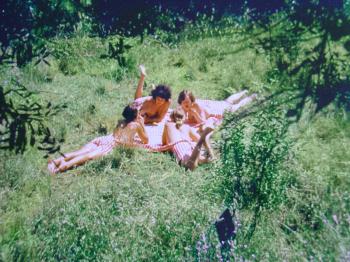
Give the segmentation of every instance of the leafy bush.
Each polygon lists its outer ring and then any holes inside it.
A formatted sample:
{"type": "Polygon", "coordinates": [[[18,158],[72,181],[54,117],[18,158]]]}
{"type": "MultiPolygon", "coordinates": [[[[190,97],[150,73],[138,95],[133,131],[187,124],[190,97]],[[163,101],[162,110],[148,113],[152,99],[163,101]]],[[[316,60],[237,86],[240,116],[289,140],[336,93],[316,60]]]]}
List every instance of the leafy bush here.
{"type": "Polygon", "coordinates": [[[125,56],[125,55],[130,48],[132,48],[133,47],[129,44],[125,44],[124,42],[124,38],[122,37],[118,38],[120,39],[111,39],[108,44],[108,57],[114,59],[116,59],[119,65],[119,66],[123,68],[127,66],[127,60],[125,56]]]}
{"type": "Polygon", "coordinates": [[[286,121],[281,112],[277,111],[270,111],[268,109],[258,114],[255,118],[237,124],[229,120],[226,123],[224,129],[224,141],[221,147],[221,167],[219,172],[222,176],[226,204],[240,210],[252,210],[254,214],[250,229],[254,229],[256,223],[262,211],[266,210],[270,210],[278,206],[284,200],[287,180],[283,171],[283,163],[287,156],[289,143],[286,138],[287,126],[286,121]]]}
{"type": "Polygon", "coordinates": [[[71,58],[67,56],[68,57],[63,57],[60,59],[58,67],[61,72],[66,75],[74,75],[78,73],[79,71],[79,67],[80,69],[82,65],[81,61],[80,61],[76,59],[71,59],[71,58]]]}

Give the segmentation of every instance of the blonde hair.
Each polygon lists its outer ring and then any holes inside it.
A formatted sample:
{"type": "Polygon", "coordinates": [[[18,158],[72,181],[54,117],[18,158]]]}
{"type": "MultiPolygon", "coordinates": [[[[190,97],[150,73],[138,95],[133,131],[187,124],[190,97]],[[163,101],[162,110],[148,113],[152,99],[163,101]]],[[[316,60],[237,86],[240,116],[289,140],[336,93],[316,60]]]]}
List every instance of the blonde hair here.
{"type": "Polygon", "coordinates": [[[178,129],[183,125],[185,114],[184,110],[180,107],[178,107],[171,113],[170,117],[172,121],[176,123],[176,128],[178,129]]]}

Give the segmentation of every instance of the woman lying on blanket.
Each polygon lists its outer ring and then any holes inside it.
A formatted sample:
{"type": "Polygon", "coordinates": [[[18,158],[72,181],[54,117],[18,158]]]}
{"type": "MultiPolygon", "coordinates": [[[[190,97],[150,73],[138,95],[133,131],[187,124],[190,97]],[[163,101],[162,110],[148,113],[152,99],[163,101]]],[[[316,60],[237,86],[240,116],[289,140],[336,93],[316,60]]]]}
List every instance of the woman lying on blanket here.
{"type": "Polygon", "coordinates": [[[208,134],[213,131],[213,127],[206,127],[200,135],[191,127],[189,125],[183,124],[184,118],[184,112],[181,108],[177,108],[170,114],[171,122],[166,122],[164,129],[162,139],[164,145],[169,144],[173,144],[172,150],[179,164],[193,171],[200,163],[209,162],[214,156],[209,142],[207,138],[208,134]],[[208,156],[204,156],[201,152],[202,145],[207,149],[208,156]]]}
{"type": "Polygon", "coordinates": [[[247,96],[247,90],[244,90],[238,93],[232,95],[223,101],[207,100],[202,100],[198,99],[196,100],[192,92],[187,90],[183,90],[179,95],[178,99],[178,103],[182,108],[185,112],[185,118],[187,123],[191,125],[199,125],[205,123],[208,119],[212,120],[213,124],[220,123],[220,121],[223,117],[225,110],[233,112],[237,110],[241,107],[251,102],[256,98],[256,94],[250,95],[252,96],[247,96]]]}
{"type": "Polygon", "coordinates": [[[115,146],[120,145],[131,146],[134,142],[135,135],[137,134],[143,144],[148,144],[148,137],[146,131],[145,133],[144,121],[137,108],[128,105],[124,109],[122,114],[125,120],[120,121],[114,131],[113,134],[96,138],[84,146],[79,150],[65,154],[61,157],[54,160],[49,160],[48,168],[51,173],[55,173],[62,172],[76,166],[83,164],[88,161],[101,157],[112,151],[115,146]]]}
{"type": "Polygon", "coordinates": [[[169,87],[165,85],[159,85],[154,88],[151,92],[151,96],[147,97],[142,97],[143,90],[144,80],[146,76],[146,71],[144,66],[140,64],[140,70],[141,74],[135,94],[135,100],[134,105],[140,109],[140,113],[144,118],[144,123],[149,124],[158,123],[162,121],[166,114],[168,110],[171,103],[171,91],[169,87]]]}

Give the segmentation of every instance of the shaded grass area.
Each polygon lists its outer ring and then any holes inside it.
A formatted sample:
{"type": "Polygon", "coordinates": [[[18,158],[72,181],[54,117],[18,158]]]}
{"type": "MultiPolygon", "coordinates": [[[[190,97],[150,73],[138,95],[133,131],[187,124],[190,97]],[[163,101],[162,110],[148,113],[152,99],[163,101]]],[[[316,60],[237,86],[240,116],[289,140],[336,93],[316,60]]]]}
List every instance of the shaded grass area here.
{"type": "MultiPolygon", "coordinates": [[[[195,172],[188,172],[178,166],[170,154],[147,153],[141,150],[116,149],[111,155],[56,176],[49,176],[46,167],[46,161],[38,151],[31,149],[22,156],[1,153],[0,168],[2,172],[0,179],[0,260],[88,260],[165,261],[194,260],[193,248],[198,240],[224,208],[221,197],[215,164],[200,166],[195,172]]],[[[51,124],[55,136],[66,141],[60,146],[63,152],[75,150],[95,137],[112,131],[124,106],[132,100],[137,83],[137,64],[142,63],[146,65],[148,74],[145,85],[145,93],[149,94],[152,84],[164,83],[170,85],[173,91],[173,108],[176,104],[177,94],[184,88],[192,90],[198,98],[222,99],[235,92],[247,87],[251,92],[263,93],[277,87],[266,84],[264,74],[269,65],[265,57],[246,47],[240,35],[234,31],[227,35],[184,41],[171,48],[147,38],[141,45],[139,39],[126,39],[133,46],[126,55],[127,67],[121,68],[114,59],[100,57],[108,52],[108,39],[81,37],[53,40],[51,47],[57,54],[49,59],[50,65],[40,64],[36,67],[29,65],[21,71],[14,69],[2,69],[1,81],[11,76],[17,77],[32,90],[40,92],[38,99],[67,104],[65,111],[54,117],[51,124]]],[[[251,242],[246,247],[243,240],[237,247],[237,254],[247,259],[268,260],[307,260],[313,257],[319,260],[345,259],[349,251],[349,190],[349,164],[350,128],[348,120],[343,117],[328,116],[322,113],[313,122],[297,127],[291,135],[299,139],[293,148],[293,157],[287,161],[286,175],[295,176],[295,183],[288,193],[288,201],[278,210],[264,215],[251,242]],[[338,224],[334,220],[334,215],[338,218],[338,224]]],[[[236,214],[243,223],[249,213],[236,214]]]]}
{"type": "Polygon", "coordinates": [[[349,246],[350,242],[349,219],[350,201],[349,197],[350,179],[348,175],[350,171],[349,160],[350,155],[347,149],[350,145],[349,136],[350,126],[347,120],[340,115],[329,117],[320,117],[300,128],[302,130],[296,143],[292,149],[294,157],[287,162],[285,176],[291,177],[294,182],[287,192],[286,201],[280,208],[271,213],[265,214],[248,248],[242,252],[247,258],[253,254],[260,260],[325,260],[332,261],[339,260],[346,261],[349,257],[349,246]]]}

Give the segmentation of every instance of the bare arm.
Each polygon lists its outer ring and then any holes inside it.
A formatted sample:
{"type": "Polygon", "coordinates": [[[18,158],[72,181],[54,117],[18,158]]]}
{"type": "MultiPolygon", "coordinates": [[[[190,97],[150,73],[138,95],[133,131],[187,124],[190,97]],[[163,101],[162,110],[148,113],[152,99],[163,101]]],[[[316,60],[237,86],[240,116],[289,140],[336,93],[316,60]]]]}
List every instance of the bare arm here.
{"type": "Polygon", "coordinates": [[[140,69],[141,73],[137,88],[135,94],[134,98],[135,100],[141,97],[142,97],[144,82],[144,81],[146,74],[145,67],[142,65],[140,65],[140,69]]]}
{"type": "Polygon", "coordinates": [[[201,123],[205,121],[208,117],[209,115],[205,109],[200,107],[199,105],[195,103],[190,111],[191,116],[193,117],[196,123],[201,123]]]}
{"type": "Polygon", "coordinates": [[[210,116],[210,115],[207,111],[206,109],[201,107],[200,110],[201,108],[201,115],[204,119],[208,119],[210,116]]]}
{"type": "Polygon", "coordinates": [[[207,151],[210,157],[213,159],[215,158],[215,155],[213,149],[212,149],[210,141],[209,136],[207,136],[204,142],[204,144],[203,144],[207,151]]]}
{"type": "Polygon", "coordinates": [[[195,109],[191,109],[190,114],[191,117],[193,117],[196,123],[200,123],[204,121],[204,120],[201,116],[195,109]]]}
{"type": "Polygon", "coordinates": [[[143,124],[139,122],[138,121],[137,133],[139,136],[143,144],[147,144],[149,141],[149,139],[143,124]]]}
{"type": "Polygon", "coordinates": [[[200,135],[198,134],[194,128],[190,127],[189,128],[189,134],[191,138],[194,142],[198,142],[199,138],[200,140],[200,135]]]}

